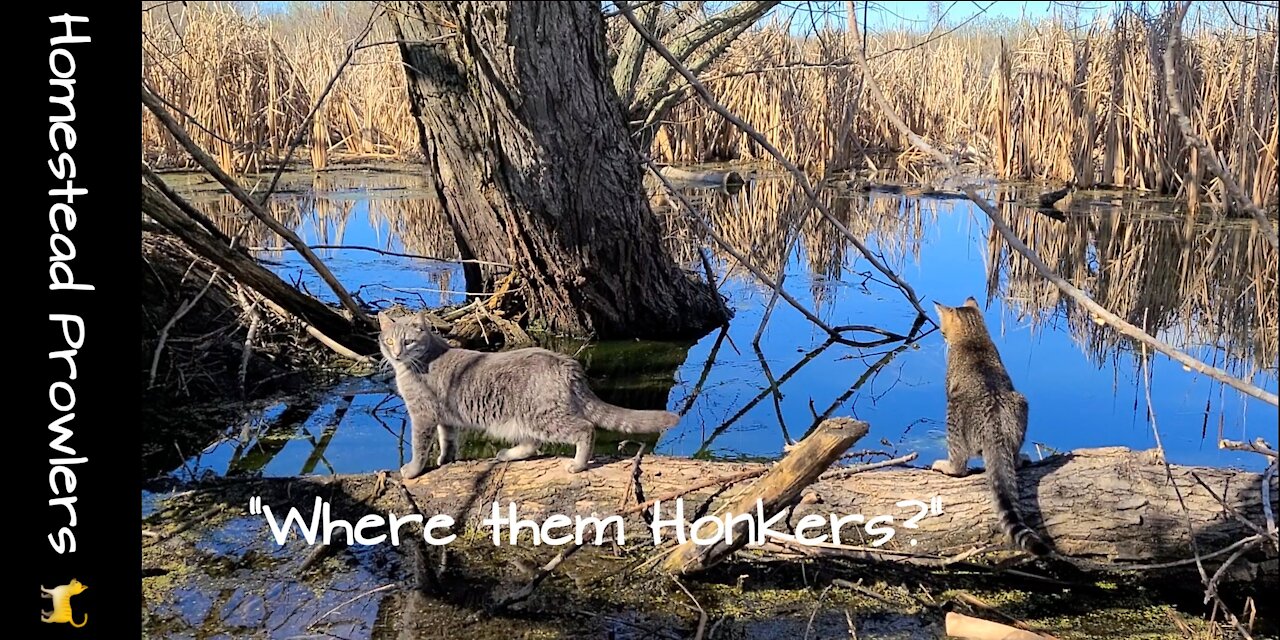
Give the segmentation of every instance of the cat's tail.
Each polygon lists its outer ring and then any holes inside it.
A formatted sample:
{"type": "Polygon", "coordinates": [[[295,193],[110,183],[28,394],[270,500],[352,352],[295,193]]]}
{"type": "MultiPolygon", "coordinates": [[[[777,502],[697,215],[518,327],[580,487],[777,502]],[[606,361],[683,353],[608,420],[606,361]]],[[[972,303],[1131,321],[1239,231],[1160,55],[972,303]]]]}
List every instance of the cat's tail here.
{"type": "MultiPolygon", "coordinates": [[[[1042,538],[1024,522],[1016,507],[1016,503],[1019,492],[1017,474],[1019,456],[1016,442],[996,440],[991,446],[984,448],[983,455],[989,487],[991,491],[1000,527],[1007,537],[1022,550],[1039,557],[1049,556],[1052,551],[1042,538]]],[[[1025,423],[1025,402],[1009,407],[1002,407],[999,418],[1009,424],[1025,423]]]]}
{"type": "Polygon", "coordinates": [[[87,612],[82,617],[82,621],[78,624],[72,619],[68,618],[68,623],[72,626],[78,628],[83,627],[87,622],[87,612]]]}
{"type": "Polygon", "coordinates": [[[672,412],[656,410],[634,410],[616,406],[595,398],[588,398],[585,403],[585,416],[599,427],[611,431],[635,434],[660,432],[672,427],[678,422],[679,416],[672,412]]]}

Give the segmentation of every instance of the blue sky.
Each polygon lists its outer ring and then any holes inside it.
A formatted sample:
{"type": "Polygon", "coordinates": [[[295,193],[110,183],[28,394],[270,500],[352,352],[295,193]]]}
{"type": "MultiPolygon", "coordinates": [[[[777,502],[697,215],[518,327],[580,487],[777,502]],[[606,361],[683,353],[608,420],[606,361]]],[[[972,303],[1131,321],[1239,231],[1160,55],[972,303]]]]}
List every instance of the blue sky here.
{"type": "MultiPolygon", "coordinates": [[[[860,20],[865,8],[867,27],[874,31],[906,29],[927,32],[934,28],[940,14],[944,28],[954,27],[969,20],[1034,21],[1058,17],[1070,23],[1083,23],[1126,6],[1137,8],[1145,7],[1153,13],[1160,12],[1163,3],[1147,0],[1128,2],[1093,0],[1048,1],[974,0],[932,2],[926,1],[881,0],[874,2],[857,2],[860,20]]],[[[785,2],[773,11],[778,16],[792,16],[797,30],[803,32],[815,22],[827,21],[833,26],[844,27],[847,3],[830,1],[808,2],[785,2]]],[[[243,4],[256,6],[264,14],[284,12],[289,5],[302,2],[260,1],[243,4]]],[[[1215,17],[1225,19],[1223,2],[1194,4],[1191,12],[1205,10],[1215,17]]],[[[1246,11],[1255,13],[1261,9],[1240,2],[1230,2],[1236,14],[1246,11]]],[[[708,2],[709,9],[716,11],[732,2],[708,2]]]]}

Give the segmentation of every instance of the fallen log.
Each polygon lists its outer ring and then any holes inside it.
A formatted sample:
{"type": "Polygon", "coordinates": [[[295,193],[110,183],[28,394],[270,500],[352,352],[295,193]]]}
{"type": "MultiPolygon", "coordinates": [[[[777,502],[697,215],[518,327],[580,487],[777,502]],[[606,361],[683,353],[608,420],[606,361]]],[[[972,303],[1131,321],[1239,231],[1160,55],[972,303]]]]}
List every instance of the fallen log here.
{"type": "Polygon", "coordinates": [[[717,187],[730,191],[741,188],[745,184],[745,180],[738,172],[731,170],[719,170],[696,167],[685,168],[670,166],[663,166],[660,171],[662,175],[672,182],[686,186],[695,187],[717,187]]]}
{"type": "MultiPolygon", "coordinates": [[[[1240,519],[1263,524],[1262,474],[1228,469],[1170,465],[1169,471],[1179,491],[1169,484],[1163,464],[1155,454],[1114,447],[1080,450],[1047,458],[1020,471],[1021,509],[1030,525],[1045,534],[1061,556],[1113,564],[1115,569],[1142,569],[1137,564],[1179,562],[1193,558],[1190,530],[1202,555],[1219,551],[1256,532],[1240,519]]],[[[873,548],[862,526],[844,525],[842,543],[874,551],[866,560],[918,557],[945,558],[980,547],[1008,547],[997,529],[984,478],[980,474],[958,479],[920,468],[900,468],[823,478],[808,487],[788,521],[793,525],[807,514],[893,516],[896,533],[888,542],[873,548]],[[917,500],[930,505],[935,499],[941,510],[919,518],[915,528],[904,528],[903,522],[922,512],[918,506],[897,506],[898,501],[917,500]]],[[[472,461],[449,464],[405,483],[422,512],[450,514],[460,527],[481,528],[481,521],[492,514],[493,503],[516,502],[521,517],[539,521],[552,514],[608,517],[634,505],[628,493],[634,466],[630,459],[597,464],[582,474],[566,474],[559,459],[546,458],[515,463],[472,461]]],[[[636,476],[640,496],[664,495],[719,478],[765,469],[768,465],[653,456],[644,458],[636,476]]],[[[738,485],[724,492],[708,487],[685,495],[686,515],[705,500],[708,514],[741,498],[751,487],[738,485]]],[[[627,530],[652,541],[644,522],[633,516],[627,520],[627,530]]],[[[1275,550],[1267,548],[1264,569],[1274,570],[1275,550]]],[[[1278,491],[1273,476],[1269,496],[1275,514],[1278,491]]],[[[1229,576],[1233,580],[1251,578],[1248,572],[1229,576]]],[[[1259,564],[1238,563],[1244,569],[1255,570],[1259,564]]],[[[1220,554],[1210,564],[1222,562],[1220,554]]]]}

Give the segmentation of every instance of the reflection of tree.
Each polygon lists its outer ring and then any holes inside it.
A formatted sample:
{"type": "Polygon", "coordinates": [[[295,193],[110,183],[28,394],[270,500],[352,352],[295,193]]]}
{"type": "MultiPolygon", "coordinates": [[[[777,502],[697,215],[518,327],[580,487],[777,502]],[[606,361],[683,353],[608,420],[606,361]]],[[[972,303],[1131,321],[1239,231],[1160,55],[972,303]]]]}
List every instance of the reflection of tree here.
{"type": "MultiPolygon", "coordinates": [[[[1215,349],[1222,353],[1213,358],[1246,375],[1275,369],[1277,357],[1277,255],[1260,235],[1250,233],[1249,226],[1226,222],[1209,224],[1158,214],[1151,203],[1129,198],[1113,203],[1093,203],[1062,221],[1053,220],[1020,206],[1015,193],[1002,204],[1002,217],[1051,267],[1106,308],[1152,335],[1158,335],[1179,349],[1191,351],[1215,349]]],[[[1067,303],[1055,286],[1045,281],[1024,258],[1010,251],[998,234],[988,234],[989,296],[1001,295],[1012,309],[1040,325],[1064,308],[1072,334],[1100,364],[1119,350],[1130,349],[1128,340],[1094,321],[1085,311],[1067,303]]]]}
{"type": "MultiPolygon", "coordinates": [[[[785,265],[787,221],[801,213],[799,245],[804,253],[791,257],[807,267],[814,300],[820,304],[826,292],[826,281],[840,279],[856,258],[842,234],[809,207],[804,196],[788,178],[750,180],[741,190],[730,193],[723,190],[697,189],[686,190],[684,195],[697,205],[717,234],[770,277],[776,277],[785,265]]],[[[832,188],[821,190],[822,200],[834,216],[855,235],[866,239],[892,264],[917,256],[925,225],[936,218],[937,202],[893,194],[851,192],[832,188]]],[[[727,278],[740,278],[765,290],[769,289],[721,251],[681,213],[675,210],[660,189],[651,203],[667,229],[665,238],[674,256],[686,264],[697,264],[697,250],[708,246],[727,266],[727,278]]]]}

